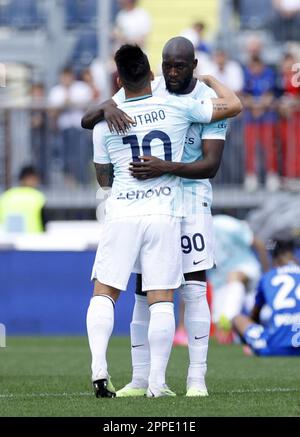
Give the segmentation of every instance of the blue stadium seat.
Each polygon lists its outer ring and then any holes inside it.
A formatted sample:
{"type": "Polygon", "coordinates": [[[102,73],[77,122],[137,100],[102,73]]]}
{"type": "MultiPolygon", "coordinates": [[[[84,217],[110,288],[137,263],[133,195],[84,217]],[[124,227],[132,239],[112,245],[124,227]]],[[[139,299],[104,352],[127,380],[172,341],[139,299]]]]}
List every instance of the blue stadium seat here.
{"type": "Polygon", "coordinates": [[[85,32],[80,34],[74,48],[71,58],[71,62],[74,66],[76,70],[89,66],[92,61],[98,54],[98,42],[97,33],[92,31],[88,31],[90,32],[85,32]]]}
{"type": "Polygon", "coordinates": [[[96,25],[97,19],[97,1],[93,0],[65,0],[65,8],[66,24],[68,28],[76,27],[79,25],[83,25],[87,24],[91,26],[96,25]]]}
{"type": "Polygon", "coordinates": [[[257,29],[262,28],[268,23],[272,9],[272,0],[239,0],[239,6],[240,14],[241,28],[246,29],[257,29]]]}
{"type": "Polygon", "coordinates": [[[80,1],[81,5],[81,22],[84,24],[96,24],[97,20],[98,8],[97,6],[98,2],[94,0],[82,0],[80,1]]]}
{"type": "Polygon", "coordinates": [[[67,27],[72,27],[77,25],[80,21],[79,11],[78,6],[78,2],[75,0],[65,0],[64,4],[65,6],[65,15],[66,23],[67,27]]]}
{"type": "Polygon", "coordinates": [[[10,0],[1,6],[0,13],[0,24],[13,27],[18,29],[27,30],[33,29],[39,27],[44,23],[44,19],[38,6],[38,0],[10,0]]]}

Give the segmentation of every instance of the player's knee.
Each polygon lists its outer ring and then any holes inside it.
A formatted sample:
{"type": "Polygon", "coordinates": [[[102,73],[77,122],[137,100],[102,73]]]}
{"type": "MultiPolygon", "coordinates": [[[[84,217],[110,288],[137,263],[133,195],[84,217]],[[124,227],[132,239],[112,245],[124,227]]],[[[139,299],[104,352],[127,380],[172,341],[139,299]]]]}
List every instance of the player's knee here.
{"type": "Polygon", "coordinates": [[[242,335],[249,324],[250,323],[249,318],[241,314],[240,314],[233,317],[232,322],[232,326],[234,330],[238,333],[242,335]]]}
{"type": "Polygon", "coordinates": [[[148,291],[147,294],[148,304],[151,305],[161,302],[173,302],[173,298],[174,292],[173,290],[159,290],[155,291],[148,291]]]}
{"type": "Polygon", "coordinates": [[[105,284],[103,284],[96,280],[94,284],[94,289],[93,296],[99,296],[103,295],[108,296],[115,302],[117,301],[120,293],[120,291],[115,288],[112,287],[105,284]]]}
{"type": "Polygon", "coordinates": [[[227,280],[229,283],[232,282],[241,282],[245,285],[248,283],[249,279],[243,272],[235,271],[234,272],[230,272],[228,275],[227,280]]]}

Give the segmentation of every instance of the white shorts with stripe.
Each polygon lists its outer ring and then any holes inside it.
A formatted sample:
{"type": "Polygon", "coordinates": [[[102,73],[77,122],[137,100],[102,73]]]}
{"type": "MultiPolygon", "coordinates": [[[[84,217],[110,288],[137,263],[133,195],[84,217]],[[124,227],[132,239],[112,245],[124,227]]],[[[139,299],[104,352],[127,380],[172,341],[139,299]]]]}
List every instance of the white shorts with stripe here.
{"type": "Polygon", "coordinates": [[[105,221],[93,268],[92,279],[96,279],[100,282],[120,290],[126,290],[129,279],[135,264],[139,264],[142,275],[142,291],[169,289],[176,289],[181,285],[183,277],[182,266],[182,260],[180,248],[180,236],[181,222],[178,218],[165,215],[147,215],[136,217],[128,217],[109,221],[105,221]]]}
{"type": "Polygon", "coordinates": [[[195,215],[190,215],[182,220],[181,229],[181,246],[182,252],[183,272],[186,273],[207,270],[211,269],[214,265],[214,250],[213,227],[212,217],[210,212],[202,212],[195,215]]]}
{"type": "MultiPolygon", "coordinates": [[[[214,255],[213,222],[211,214],[209,210],[196,214],[198,215],[190,215],[182,220],[181,225],[181,243],[180,243],[182,258],[183,273],[187,273],[201,271],[211,269],[215,264],[214,255]]],[[[133,272],[141,274],[141,267],[138,259],[134,267],[133,272]]]]}

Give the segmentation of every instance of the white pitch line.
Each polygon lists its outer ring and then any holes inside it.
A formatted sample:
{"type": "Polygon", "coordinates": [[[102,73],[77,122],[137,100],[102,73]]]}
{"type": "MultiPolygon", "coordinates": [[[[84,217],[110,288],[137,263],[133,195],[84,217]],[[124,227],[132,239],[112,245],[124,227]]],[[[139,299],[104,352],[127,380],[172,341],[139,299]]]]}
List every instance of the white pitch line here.
{"type": "Polygon", "coordinates": [[[216,391],[215,394],[238,394],[257,393],[267,393],[286,392],[300,392],[300,389],[296,388],[285,388],[275,387],[275,388],[255,389],[239,389],[227,391],[216,391]]]}
{"type": "MultiPolygon", "coordinates": [[[[39,398],[62,397],[60,398],[67,397],[92,397],[94,393],[88,392],[80,392],[78,393],[38,393],[16,394],[0,394],[0,399],[29,398],[39,398]]],[[[232,394],[238,394],[261,393],[287,393],[300,392],[300,389],[294,388],[286,388],[274,387],[276,388],[256,389],[242,389],[223,391],[218,391],[212,392],[213,395],[232,394]]]]}
{"type": "Polygon", "coordinates": [[[17,394],[0,394],[0,399],[19,398],[33,398],[54,397],[79,397],[90,396],[94,395],[90,392],[82,392],[78,393],[37,393],[17,394]]]}

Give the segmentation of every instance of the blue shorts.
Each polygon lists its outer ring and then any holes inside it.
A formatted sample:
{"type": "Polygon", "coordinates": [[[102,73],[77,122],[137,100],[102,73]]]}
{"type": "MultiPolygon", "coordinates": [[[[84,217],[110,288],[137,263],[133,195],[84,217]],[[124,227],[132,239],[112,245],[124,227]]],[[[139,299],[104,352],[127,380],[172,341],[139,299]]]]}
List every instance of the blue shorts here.
{"type": "Polygon", "coordinates": [[[291,356],[300,355],[300,347],[296,348],[290,347],[275,347],[272,345],[270,345],[270,334],[267,328],[259,324],[252,323],[247,329],[244,334],[244,338],[245,342],[249,345],[255,354],[259,356],[291,356]]]}

